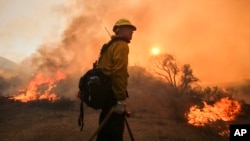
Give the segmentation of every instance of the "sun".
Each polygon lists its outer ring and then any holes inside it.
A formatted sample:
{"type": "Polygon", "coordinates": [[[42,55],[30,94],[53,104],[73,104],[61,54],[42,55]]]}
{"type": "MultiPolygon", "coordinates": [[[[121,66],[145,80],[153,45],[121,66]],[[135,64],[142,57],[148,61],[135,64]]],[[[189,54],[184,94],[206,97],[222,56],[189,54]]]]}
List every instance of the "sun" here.
{"type": "Polygon", "coordinates": [[[160,49],[157,47],[153,47],[151,50],[151,54],[154,55],[158,55],[160,53],[160,49]]]}

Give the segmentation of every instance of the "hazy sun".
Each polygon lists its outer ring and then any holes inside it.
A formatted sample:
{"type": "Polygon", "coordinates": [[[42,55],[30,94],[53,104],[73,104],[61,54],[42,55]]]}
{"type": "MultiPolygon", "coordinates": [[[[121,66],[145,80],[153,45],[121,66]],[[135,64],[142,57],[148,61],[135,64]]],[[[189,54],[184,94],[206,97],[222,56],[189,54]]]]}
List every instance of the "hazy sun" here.
{"type": "Polygon", "coordinates": [[[157,47],[153,47],[151,50],[152,55],[158,55],[160,52],[159,48],[157,47]]]}

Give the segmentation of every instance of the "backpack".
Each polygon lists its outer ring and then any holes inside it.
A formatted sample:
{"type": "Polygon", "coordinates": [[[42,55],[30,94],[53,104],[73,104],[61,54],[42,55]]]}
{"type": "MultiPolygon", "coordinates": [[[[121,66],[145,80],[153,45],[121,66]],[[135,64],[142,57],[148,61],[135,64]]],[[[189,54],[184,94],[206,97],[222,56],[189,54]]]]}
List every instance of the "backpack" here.
{"type": "Polygon", "coordinates": [[[83,129],[84,123],[83,124],[84,114],[83,103],[86,103],[87,106],[92,108],[95,109],[101,109],[104,105],[104,103],[107,91],[111,89],[111,78],[103,73],[101,69],[97,68],[97,63],[100,61],[103,54],[114,41],[122,40],[126,41],[126,39],[119,37],[115,37],[107,43],[102,46],[100,53],[99,60],[94,63],[93,64],[93,68],[89,69],[82,77],[81,75],[78,85],[79,91],[77,95],[77,97],[81,100],[80,109],[80,114],[78,120],[78,125],[81,126],[81,130],[83,129]]]}
{"type": "Polygon", "coordinates": [[[102,108],[104,105],[105,98],[107,93],[107,90],[111,89],[111,81],[110,77],[106,75],[99,69],[95,67],[93,67],[93,68],[89,70],[82,76],[81,76],[78,84],[79,91],[77,95],[77,97],[81,100],[80,107],[80,114],[78,120],[78,125],[81,126],[81,130],[83,129],[84,123],[83,124],[84,114],[83,104],[84,102],[87,106],[97,110],[102,108]]]}
{"type": "Polygon", "coordinates": [[[111,88],[111,81],[110,77],[104,74],[100,69],[94,68],[89,70],[80,78],[79,83],[79,91],[78,96],[81,100],[82,101],[86,103],[86,105],[94,109],[101,109],[103,106],[105,98],[105,93],[106,95],[107,90],[111,88]]]}

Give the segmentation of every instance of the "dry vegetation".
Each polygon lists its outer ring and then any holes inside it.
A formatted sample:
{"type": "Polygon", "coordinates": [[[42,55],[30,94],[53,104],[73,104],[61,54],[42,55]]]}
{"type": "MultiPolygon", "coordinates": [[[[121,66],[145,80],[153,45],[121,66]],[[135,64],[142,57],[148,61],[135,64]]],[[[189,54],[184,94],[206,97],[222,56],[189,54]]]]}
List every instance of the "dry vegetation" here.
{"type": "MultiPolygon", "coordinates": [[[[204,127],[195,127],[188,124],[184,116],[184,114],[192,104],[201,104],[201,100],[188,96],[177,96],[162,82],[155,79],[149,75],[141,68],[133,68],[129,71],[132,71],[130,78],[128,108],[132,112],[132,116],[128,120],[136,141],[229,141],[229,136],[221,136],[217,133],[222,130],[227,129],[230,123],[219,121],[204,127]]],[[[78,99],[61,99],[55,102],[41,101],[36,101],[24,103],[11,100],[6,97],[1,97],[0,102],[0,124],[1,122],[0,133],[1,141],[32,141],[36,140],[57,141],[57,140],[64,141],[87,141],[90,136],[91,136],[98,126],[97,124],[99,111],[96,111],[89,108],[85,107],[85,125],[82,132],[77,124],[77,121],[79,113],[79,103],[78,99]]],[[[244,114],[233,123],[249,123],[249,115],[244,114]]],[[[127,130],[125,130],[124,136],[124,140],[130,140],[127,130]]]]}
{"type": "MultiPolygon", "coordinates": [[[[60,100],[60,102],[52,103],[44,101],[39,101],[24,103],[16,102],[5,98],[1,98],[1,108],[0,106],[1,114],[0,122],[1,124],[0,131],[1,141],[17,141],[15,140],[25,141],[41,140],[52,141],[58,140],[65,141],[77,140],[82,141],[86,141],[94,132],[97,127],[98,116],[98,112],[85,107],[85,125],[83,131],[80,131],[77,125],[78,111],[79,102],[70,100],[60,100]]],[[[146,141],[161,141],[166,140],[173,141],[204,140],[205,137],[208,141],[212,140],[217,141],[224,139],[216,134],[209,133],[206,131],[201,131],[200,129],[190,126],[183,122],[179,122],[174,119],[168,111],[168,109],[161,108],[156,101],[151,100],[146,105],[142,104],[144,99],[140,99],[143,100],[136,105],[132,104],[131,107],[133,114],[128,120],[132,129],[135,140],[146,141]],[[133,108],[138,106],[144,107],[137,110],[133,108]]],[[[125,140],[130,140],[126,129],[124,136],[125,140]]]]}

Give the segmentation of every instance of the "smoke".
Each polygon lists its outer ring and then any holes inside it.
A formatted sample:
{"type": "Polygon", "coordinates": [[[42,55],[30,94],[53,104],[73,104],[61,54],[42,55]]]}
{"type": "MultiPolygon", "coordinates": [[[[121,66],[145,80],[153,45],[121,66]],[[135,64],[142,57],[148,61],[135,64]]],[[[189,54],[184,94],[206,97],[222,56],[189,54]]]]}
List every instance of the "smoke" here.
{"type": "Polygon", "coordinates": [[[250,27],[248,26],[250,23],[250,3],[245,0],[241,1],[227,0],[218,1],[214,0],[210,1],[185,0],[177,1],[168,1],[158,0],[153,2],[148,0],[144,1],[139,0],[135,1],[130,0],[125,2],[120,0],[114,1],[110,0],[106,1],[97,1],[75,1],[73,9],[77,9],[77,15],[68,26],[64,33],[64,38],[63,42],[68,50],[73,50],[74,61],[80,64],[81,68],[86,68],[97,58],[100,46],[109,39],[108,35],[104,29],[106,27],[111,31],[113,25],[116,20],[123,17],[130,19],[132,23],[136,25],[138,30],[134,34],[130,47],[130,57],[129,64],[150,67],[149,58],[151,57],[150,50],[153,46],[158,46],[162,53],[174,54],[180,63],[189,63],[193,68],[195,75],[201,80],[203,84],[219,84],[242,80],[250,77],[249,71],[250,67],[248,61],[248,56],[250,41],[250,27]]]}
{"type": "MultiPolygon", "coordinates": [[[[159,46],[162,51],[175,55],[179,62],[184,63],[189,63],[193,67],[195,75],[202,80],[202,83],[207,84],[218,84],[241,80],[249,77],[249,71],[250,67],[247,61],[248,59],[250,30],[249,25],[250,21],[249,10],[250,5],[248,1],[242,1],[238,2],[234,1],[195,1],[197,0],[188,1],[182,0],[184,1],[165,1],[161,3],[159,1],[152,3],[151,2],[147,8],[142,8],[143,14],[140,15],[145,18],[144,22],[138,24],[141,26],[135,35],[136,40],[133,41],[133,47],[137,48],[135,52],[140,64],[148,65],[145,59],[149,53],[149,48],[155,45],[159,46]]],[[[139,23],[135,18],[137,24],[139,23]]],[[[143,21],[140,18],[139,21],[143,21]]]]}
{"type": "Polygon", "coordinates": [[[51,75],[57,70],[63,70],[68,76],[67,82],[63,82],[59,85],[63,86],[64,92],[67,87],[71,91],[76,90],[71,86],[77,86],[77,80],[82,73],[86,71],[98,57],[101,46],[110,39],[109,34],[106,32],[105,27],[112,33],[112,28],[116,20],[120,18],[128,18],[137,28],[134,34],[130,47],[129,66],[138,65],[146,68],[150,67],[149,60],[152,55],[149,50],[154,46],[158,46],[162,53],[174,54],[179,62],[191,64],[195,75],[205,84],[217,84],[241,80],[250,77],[250,67],[248,62],[249,58],[250,32],[250,2],[246,0],[237,1],[231,0],[223,0],[219,1],[215,0],[208,1],[188,0],[173,1],[167,0],[158,0],[154,1],[146,0],[130,0],[126,1],[116,0],[109,0],[105,1],[97,0],[93,1],[81,0],[75,0],[67,7],[55,7],[54,9],[70,17],[59,42],[53,43],[46,41],[40,46],[32,60],[36,72],[45,72],[51,75]]]}

